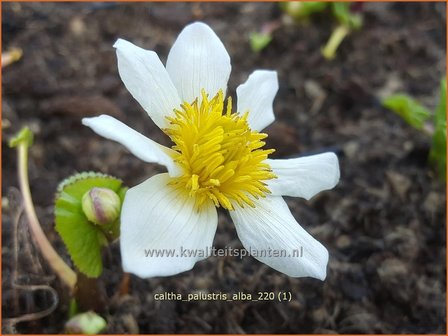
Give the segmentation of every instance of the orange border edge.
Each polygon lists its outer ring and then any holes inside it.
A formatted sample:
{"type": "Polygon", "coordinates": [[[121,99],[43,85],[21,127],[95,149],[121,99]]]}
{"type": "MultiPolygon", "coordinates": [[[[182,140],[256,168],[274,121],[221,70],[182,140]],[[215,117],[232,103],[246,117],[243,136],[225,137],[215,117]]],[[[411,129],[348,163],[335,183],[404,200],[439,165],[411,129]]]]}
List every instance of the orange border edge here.
{"type": "MultiPolygon", "coordinates": [[[[145,0],[123,1],[114,0],[110,1],[99,0],[95,1],[89,0],[42,0],[38,1],[28,0],[21,0],[17,1],[11,0],[0,0],[0,23],[4,22],[3,19],[2,3],[15,2],[62,2],[60,3],[69,2],[179,2],[174,0],[155,0],[149,1],[145,0]]],[[[447,294],[448,284],[448,266],[447,247],[445,246],[445,254],[446,274],[445,289],[446,307],[445,305],[446,316],[445,335],[448,335],[448,298],[447,294]]],[[[182,2],[288,2],[288,0],[273,1],[265,0],[261,0],[257,1],[251,0],[242,1],[238,0],[215,0],[203,1],[187,0],[182,2]]],[[[0,146],[0,194],[3,200],[3,170],[3,157],[2,149],[0,146]]],[[[445,76],[448,77],[448,72],[447,68],[448,60],[448,56],[446,52],[446,48],[448,44],[448,25],[446,25],[445,55],[446,59],[445,68],[445,76]]],[[[385,1],[363,0],[361,2],[425,2],[420,0],[407,0],[385,1]]],[[[445,219],[445,230],[446,240],[445,245],[448,242],[448,228],[447,216],[445,219]]],[[[0,327],[3,327],[3,308],[0,311],[0,327]]],[[[3,84],[0,89],[0,104],[2,104],[3,92],[3,84]]],[[[3,235],[0,231],[0,251],[2,248],[3,235]]],[[[3,269],[1,266],[0,271],[0,281],[3,285],[2,276],[3,269]]],[[[2,37],[2,25],[0,24],[0,41],[3,42],[2,37]]],[[[159,335],[157,334],[141,334],[137,335],[133,334],[129,334],[130,336],[149,335],[159,335]]],[[[3,207],[0,207],[0,218],[3,218],[3,207]]],[[[434,0],[430,2],[442,2],[447,3],[447,0],[434,0]]],[[[3,130],[0,134],[0,140],[3,144],[3,130]]],[[[445,189],[446,195],[448,194],[448,184],[447,182],[445,189]]],[[[0,293],[0,301],[2,301],[3,287],[0,293]]],[[[235,334],[215,334],[216,336],[225,335],[237,335],[235,334]]],[[[3,53],[2,44],[0,42],[0,53],[3,53]]],[[[318,336],[328,336],[325,334],[311,334],[318,336]]],[[[426,334],[401,334],[404,335],[426,335],[426,334]]],[[[265,336],[271,334],[252,334],[255,335],[265,336]]],[[[2,82],[2,70],[0,73],[0,82],[2,82]]],[[[0,264],[2,264],[2,255],[0,252],[0,264]]],[[[446,15],[448,18],[448,5],[446,8],[446,15]]],[[[446,210],[448,207],[448,199],[446,199],[446,210]]],[[[2,112],[2,107],[0,107],[0,115],[3,116],[2,112]]],[[[323,0],[326,2],[335,2],[330,0],[323,0]]],[[[105,336],[110,334],[98,334],[101,336],[105,336]]],[[[357,334],[347,334],[347,336],[353,336],[357,334]]],[[[447,180],[448,181],[448,169],[446,172],[447,180]]],[[[0,119],[0,126],[2,126],[2,119],[0,119]]],[[[278,335],[289,335],[287,334],[275,334],[278,335]]],[[[376,335],[374,334],[364,334],[367,335],[376,335]]],[[[350,0],[341,0],[345,2],[350,0]]],[[[0,60],[0,69],[1,67],[1,58],[0,60]]],[[[42,336],[47,334],[38,334],[42,336]]],[[[189,335],[187,334],[178,334],[181,335],[189,335]]],[[[4,334],[0,331],[0,335],[4,334]]]]}

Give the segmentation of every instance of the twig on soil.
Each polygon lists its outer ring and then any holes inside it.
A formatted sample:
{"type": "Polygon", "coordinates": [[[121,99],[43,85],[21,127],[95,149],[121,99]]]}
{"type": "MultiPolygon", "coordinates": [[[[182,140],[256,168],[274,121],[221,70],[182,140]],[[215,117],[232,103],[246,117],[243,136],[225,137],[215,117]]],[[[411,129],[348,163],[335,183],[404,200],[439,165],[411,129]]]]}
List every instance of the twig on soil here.
{"type": "MultiPolygon", "coordinates": [[[[47,308],[38,312],[24,314],[20,316],[11,318],[5,318],[3,321],[6,325],[11,327],[21,322],[34,321],[47,316],[55,310],[59,302],[58,294],[53,288],[47,285],[24,285],[18,284],[19,273],[18,269],[19,251],[20,250],[19,243],[19,226],[24,210],[21,201],[18,209],[12,214],[13,220],[13,266],[11,283],[13,291],[12,298],[13,303],[14,315],[19,315],[19,297],[17,294],[18,291],[33,292],[40,290],[50,292],[52,304],[47,308]]],[[[34,262],[30,264],[34,266],[34,262]]]]}
{"type": "Polygon", "coordinates": [[[13,284],[14,289],[20,289],[26,291],[32,291],[32,292],[40,290],[49,292],[52,298],[53,302],[51,306],[43,310],[38,312],[25,314],[17,317],[9,318],[4,318],[3,321],[5,325],[12,326],[20,322],[33,321],[43,318],[51,314],[57,307],[59,300],[56,290],[51,287],[47,285],[23,285],[13,284]]]}

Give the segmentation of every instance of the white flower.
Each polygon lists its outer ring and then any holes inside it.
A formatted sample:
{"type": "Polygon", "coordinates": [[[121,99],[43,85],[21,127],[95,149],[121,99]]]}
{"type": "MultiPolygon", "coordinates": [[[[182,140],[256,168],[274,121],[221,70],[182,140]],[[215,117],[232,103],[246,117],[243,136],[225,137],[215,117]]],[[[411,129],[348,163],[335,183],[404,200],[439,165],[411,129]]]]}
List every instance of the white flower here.
{"type": "Polygon", "coordinates": [[[229,56],[223,44],[210,27],[202,23],[194,23],[184,28],[170,51],[165,68],[155,53],[140,48],[120,38],[114,45],[117,51],[119,73],[126,87],[157,125],[170,137],[174,144],[171,149],[154,142],[115,119],[106,115],[83,119],[83,123],[102,136],[120,143],[144,162],[163,164],[169,172],[156,175],[129,190],[126,195],[121,213],[121,251],[124,270],[143,278],[172,275],[192,269],[196,262],[205,258],[204,253],[190,253],[186,255],[180,251],[207,251],[212,245],[218,222],[216,207],[220,206],[228,210],[244,247],[250,251],[259,251],[254,257],[273,268],[292,277],[309,276],[325,280],[328,253],[325,247],[307,233],[295,220],[282,197],[287,196],[310,198],[320,191],[333,188],[339,180],[338,160],[334,152],[293,159],[279,160],[266,159],[273,150],[262,148],[267,135],[259,132],[274,121],[272,104],[279,86],[276,71],[259,70],[252,73],[244,84],[237,87],[237,112],[232,113],[232,105],[229,97],[226,107],[224,99],[231,68],[229,56]],[[158,250],[168,254],[150,257],[147,252],[158,250]],[[279,257],[269,251],[287,251],[287,257],[279,257]],[[303,251],[302,257],[292,253],[299,248],[303,251]],[[166,251],[177,251],[170,256],[166,251]]]}

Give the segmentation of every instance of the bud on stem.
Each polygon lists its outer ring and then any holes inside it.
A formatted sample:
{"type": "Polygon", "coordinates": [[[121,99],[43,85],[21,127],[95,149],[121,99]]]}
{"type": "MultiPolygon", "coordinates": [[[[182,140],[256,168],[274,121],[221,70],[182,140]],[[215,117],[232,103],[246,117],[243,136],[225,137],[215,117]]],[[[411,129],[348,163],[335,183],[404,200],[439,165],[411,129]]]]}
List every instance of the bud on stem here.
{"type": "Polygon", "coordinates": [[[88,220],[98,225],[104,225],[111,224],[116,221],[119,216],[121,208],[121,201],[118,195],[113,191],[111,189],[94,187],[85,193],[82,199],[82,209],[88,220]]]}
{"type": "Polygon", "coordinates": [[[65,327],[65,331],[69,334],[84,334],[91,335],[100,333],[107,326],[107,322],[99,315],[94,312],[91,311],[83,313],[74,316],[66,323],[65,327]]]}

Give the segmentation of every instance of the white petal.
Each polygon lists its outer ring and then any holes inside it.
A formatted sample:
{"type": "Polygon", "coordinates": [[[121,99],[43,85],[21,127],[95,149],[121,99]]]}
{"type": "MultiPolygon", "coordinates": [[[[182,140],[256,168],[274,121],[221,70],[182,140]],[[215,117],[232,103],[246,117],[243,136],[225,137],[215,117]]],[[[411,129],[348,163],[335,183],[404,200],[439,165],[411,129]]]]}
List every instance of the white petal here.
{"type": "Polygon", "coordinates": [[[250,127],[255,130],[259,131],[263,129],[273,122],[275,118],[273,111],[273,102],[279,87],[278,82],[277,71],[257,70],[252,73],[246,82],[237,88],[237,111],[242,114],[249,110],[248,120],[250,127]]]}
{"type": "Polygon", "coordinates": [[[278,195],[300,197],[309,199],[321,191],[331,189],[338,183],[340,176],[339,165],[337,156],[334,153],[329,152],[321,154],[292,159],[280,160],[265,160],[271,167],[278,178],[267,181],[267,185],[273,195],[278,195]]]}
{"type": "Polygon", "coordinates": [[[179,108],[181,102],[176,89],[173,84],[164,66],[155,52],[142,49],[127,41],[120,39],[113,45],[117,49],[118,67],[120,76],[126,87],[131,94],[140,104],[156,124],[161,128],[166,127],[168,122],[164,117],[172,114],[174,108],[179,108]]]}
{"type": "Polygon", "coordinates": [[[210,27],[203,23],[197,22],[185,27],[182,31],[173,45],[168,56],[166,68],[174,84],[178,91],[182,101],[190,103],[200,96],[202,89],[205,89],[211,99],[221,88],[225,96],[229,76],[231,71],[230,58],[222,42],[210,27]]]}
{"type": "Polygon", "coordinates": [[[127,191],[123,205],[121,217],[121,234],[120,239],[122,262],[124,271],[132,273],[142,278],[174,275],[192,269],[196,262],[206,258],[211,248],[217,225],[217,214],[216,209],[212,204],[204,206],[199,212],[194,208],[194,199],[180,194],[173,187],[168,185],[170,179],[167,174],[160,174],[154,176],[137,186],[127,191]],[[174,253],[170,257],[167,253],[174,253]]]}
{"type": "Polygon", "coordinates": [[[325,247],[304,230],[295,220],[282,197],[268,196],[257,201],[255,208],[247,207],[243,208],[236,206],[234,211],[229,212],[235,224],[238,235],[243,245],[253,257],[273,268],[292,277],[303,277],[308,276],[324,280],[326,276],[326,269],[328,261],[328,252],[325,247]]]}
{"type": "Polygon", "coordinates": [[[175,164],[172,158],[172,150],[153,141],[139,133],[113,117],[106,115],[101,115],[101,116],[89,118],[83,118],[82,123],[86,126],[90,127],[96,133],[108,139],[118,142],[124,146],[133,154],[143,161],[151,163],[156,163],[166,166],[171,176],[178,176],[180,172],[180,168],[175,164]]]}

